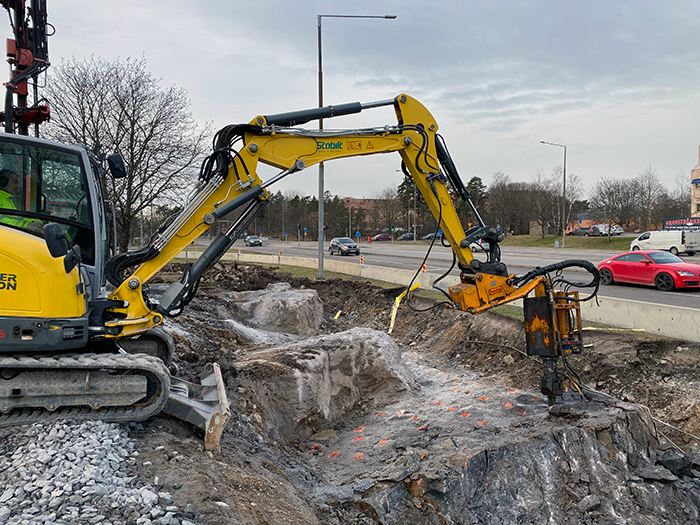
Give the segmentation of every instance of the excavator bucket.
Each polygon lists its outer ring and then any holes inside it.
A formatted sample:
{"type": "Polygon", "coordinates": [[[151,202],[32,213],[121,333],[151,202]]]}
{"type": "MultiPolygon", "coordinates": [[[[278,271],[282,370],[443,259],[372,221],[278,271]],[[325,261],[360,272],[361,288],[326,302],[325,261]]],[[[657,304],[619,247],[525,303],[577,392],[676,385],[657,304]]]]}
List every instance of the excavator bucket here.
{"type": "Polygon", "coordinates": [[[177,378],[171,378],[170,395],[163,411],[181,420],[191,423],[204,431],[204,446],[207,451],[219,450],[219,444],[225,426],[231,416],[230,409],[219,365],[215,362],[209,365],[211,373],[204,378],[199,385],[177,378]]]}

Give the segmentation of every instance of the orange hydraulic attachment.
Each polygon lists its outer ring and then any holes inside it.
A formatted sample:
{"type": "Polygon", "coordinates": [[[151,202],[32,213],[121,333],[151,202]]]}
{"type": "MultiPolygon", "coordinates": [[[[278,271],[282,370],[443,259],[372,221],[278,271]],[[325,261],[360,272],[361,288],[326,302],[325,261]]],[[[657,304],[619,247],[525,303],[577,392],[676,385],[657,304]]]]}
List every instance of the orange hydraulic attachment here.
{"type": "Polygon", "coordinates": [[[449,295],[454,302],[460,305],[461,309],[470,313],[476,314],[500,305],[524,298],[541,283],[544,281],[544,277],[539,277],[516,289],[514,282],[514,275],[504,276],[482,273],[469,274],[463,272],[460,276],[461,280],[460,284],[449,287],[449,295]]]}

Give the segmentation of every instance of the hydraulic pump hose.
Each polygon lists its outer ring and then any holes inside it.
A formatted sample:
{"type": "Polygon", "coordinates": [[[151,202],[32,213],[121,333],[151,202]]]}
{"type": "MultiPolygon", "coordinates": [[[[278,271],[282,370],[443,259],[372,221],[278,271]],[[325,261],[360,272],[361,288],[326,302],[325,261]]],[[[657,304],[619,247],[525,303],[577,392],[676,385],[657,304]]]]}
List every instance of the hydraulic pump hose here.
{"type": "Polygon", "coordinates": [[[577,267],[583,268],[592,275],[592,280],[588,283],[576,284],[580,287],[593,287],[594,291],[590,296],[580,301],[588,300],[596,295],[599,288],[600,280],[600,276],[597,267],[589,261],[583,260],[567,260],[541,267],[537,267],[524,275],[515,277],[514,282],[515,287],[526,283],[537,277],[546,275],[553,272],[557,272],[566,268],[577,267]]]}

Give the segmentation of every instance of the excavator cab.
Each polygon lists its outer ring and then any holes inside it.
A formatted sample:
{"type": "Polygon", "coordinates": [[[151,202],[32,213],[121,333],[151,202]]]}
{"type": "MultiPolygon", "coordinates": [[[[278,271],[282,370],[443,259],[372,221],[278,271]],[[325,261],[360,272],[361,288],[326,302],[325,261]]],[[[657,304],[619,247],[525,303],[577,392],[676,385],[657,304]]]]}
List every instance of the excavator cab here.
{"type": "Polygon", "coordinates": [[[29,351],[33,353],[84,347],[88,339],[88,302],[103,293],[105,282],[103,268],[108,255],[107,224],[102,195],[86,148],[63,145],[26,136],[0,134],[0,191],[4,191],[0,209],[0,256],[1,272],[13,279],[13,286],[0,287],[0,328],[5,335],[0,341],[0,353],[29,351]],[[46,246],[44,228],[48,224],[58,225],[69,246],[80,259],[80,265],[74,265],[68,272],[66,266],[50,255],[46,246]]]}
{"type": "MultiPolygon", "coordinates": [[[[105,311],[116,303],[108,298],[105,267],[109,258],[108,219],[100,183],[103,173],[101,162],[86,147],[64,145],[25,136],[0,133],[0,234],[0,427],[40,420],[39,413],[72,419],[98,418],[108,421],[139,421],[163,411],[191,423],[204,431],[205,447],[209,450],[216,449],[230,412],[219,367],[214,363],[208,376],[199,385],[171,378],[167,368],[173,353],[173,339],[158,326],[135,338],[117,339],[105,325],[105,311]]],[[[107,159],[114,177],[126,174],[121,159],[112,156],[107,159]]]]}

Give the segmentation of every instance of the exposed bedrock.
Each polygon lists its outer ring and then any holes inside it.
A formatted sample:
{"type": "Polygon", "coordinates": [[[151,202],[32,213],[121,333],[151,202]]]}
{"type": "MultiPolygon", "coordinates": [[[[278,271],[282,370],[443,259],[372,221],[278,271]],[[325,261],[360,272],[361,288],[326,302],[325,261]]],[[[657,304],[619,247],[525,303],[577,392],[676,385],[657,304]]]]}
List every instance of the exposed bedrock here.
{"type": "Polygon", "coordinates": [[[262,328],[267,331],[282,332],[304,336],[312,336],[317,334],[323,318],[323,307],[316,291],[308,289],[294,289],[287,283],[270,283],[264,291],[234,292],[229,295],[229,309],[236,319],[244,322],[255,328],[262,328]]]}
{"type": "Polygon", "coordinates": [[[355,409],[382,406],[395,400],[413,384],[410,372],[400,358],[400,350],[392,339],[384,333],[364,328],[356,328],[345,332],[303,340],[295,343],[249,353],[236,362],[242,388],[249,393],[248,401],[256,405],[256,411],[265,421],[265,431],[270,438],[293,441],[305,440],[315,432],[328,427],[355,409]]]}
{"type": "MultiPolygon", "coordinates": [[[[301,480],[290,471],[289,476],[325,525],[364,524],[400,525],[531,524],[623,524],[636,525],[700,523],[700,455],[676,452],[660,437],[646,408],[601,397],[591,402],[569,394],[564,403],[549,408],[542,394],[509,388],[495,378],[487,378],[463,368],[438,367],[435,354],[427,360],[427,349],[413,349],[402,354],[390,335],[366,328],[355,328],[344,332],[281,343],[263,350],[252,350],[236,358],[238,411],[246,414],[257,432],[295,452],[309,474],[301,480]]],[[[278,293],[263,293],[239,303],[282,319],[292,319],[298,303],[277,300],[278,293]]],[[[308,300],[302,318],[310,319],[308,300]]]]}

